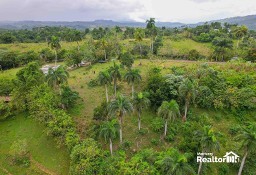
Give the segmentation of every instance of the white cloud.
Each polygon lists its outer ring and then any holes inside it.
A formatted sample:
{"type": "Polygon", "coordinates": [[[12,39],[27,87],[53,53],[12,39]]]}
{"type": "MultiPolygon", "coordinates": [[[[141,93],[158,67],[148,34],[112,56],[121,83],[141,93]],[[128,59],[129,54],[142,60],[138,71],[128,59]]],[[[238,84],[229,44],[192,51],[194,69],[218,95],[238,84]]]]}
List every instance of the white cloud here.
{"type": "Polygon", "coordinates": [[[237,16],[247,15],[256,13],[256,0],[175,0],[60,0],[56,1],[52,0],[0,0],[0,20],[46,20],[77,21],[81,20],[82,21],[100,19],[127,20],[145,21],[148,17],[154,17],[159,21],[176,21],[190,23],[215,19],[237,16]]]}

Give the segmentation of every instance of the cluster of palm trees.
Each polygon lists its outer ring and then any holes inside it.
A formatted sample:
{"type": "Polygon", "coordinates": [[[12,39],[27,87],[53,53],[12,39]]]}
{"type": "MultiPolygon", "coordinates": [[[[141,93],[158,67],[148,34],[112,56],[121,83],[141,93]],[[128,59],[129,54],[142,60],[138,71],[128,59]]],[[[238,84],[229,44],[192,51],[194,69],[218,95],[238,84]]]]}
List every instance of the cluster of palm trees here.
{"type": "Polygon", "coordinates": [[[141,128],[141,115],[143,108],[149,107],[150,101],[147,97],[147,93],[135,93],[134,85],[142,80],[142,78],[138,69],[129,69],[122,78],[131,86],[131,99],[121,94],[117,94],[117,85],[118,81],[121,81],[122,77],[120,70],[120,66],[115,63],[106,71],[100,72],[98,77],[100,85],[105,86],[106,100],[108,104],[108,112],[110,116],[115,116],[118,120],[113,119],[112,121],[107,121],[101,126],[101,130],[100,135],[109,141],[111,155],[112,153],[112,140],[117,137],[117,131],[119,128],[120,144],[123,140],[122,129],[123,131],[123,119],[126,115],[135,111],[138,113],[138,125],[139,131],[141,128]],[[110,101],[108,93],[108,87],[113,81],[114,93],[114,98],[110,101]]]}

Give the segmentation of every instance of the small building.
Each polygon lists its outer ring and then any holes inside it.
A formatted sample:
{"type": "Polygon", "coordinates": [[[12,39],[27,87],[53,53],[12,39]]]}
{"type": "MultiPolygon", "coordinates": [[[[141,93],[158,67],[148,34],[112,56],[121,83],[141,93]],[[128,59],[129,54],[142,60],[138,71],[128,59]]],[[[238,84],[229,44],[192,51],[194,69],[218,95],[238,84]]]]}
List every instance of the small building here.
{"type": "Polygon", "coordinates": [[[46,65],[41,68],[41,69],[44,74],[47,75],[50,68],[53,68],[51,69],[56,70],[60,65],[53,66],[47,65],[46,65]]]}

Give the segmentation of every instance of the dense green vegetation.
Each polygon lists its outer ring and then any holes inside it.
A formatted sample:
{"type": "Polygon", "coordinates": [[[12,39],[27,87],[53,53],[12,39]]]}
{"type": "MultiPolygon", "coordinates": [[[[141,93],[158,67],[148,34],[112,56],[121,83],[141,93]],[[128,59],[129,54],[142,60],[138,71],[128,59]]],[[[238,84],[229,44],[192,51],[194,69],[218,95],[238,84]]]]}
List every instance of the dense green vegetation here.
{"type": "MultiPolygon", "coordinates": [[[[222,26],[218,23],[206,24],[193,28],[174,29],[156,28],[153,17],[147,21],[147,29],[126,28],[126,30],[116,27],[112,29],[102,28],[77,32],[76,30],[63,28],[44,28],[40,31],[49,30],[50,35],[46,35],[49,46],[28,52],[1,50],[0,61],[3,70],[0,74],[0,96],[12,96],[9,103],[0,102],[1,140],[7,140],[8,144],[0,145],[1,150],[4,154],[3,159],[0,155],[0,171],[32,173],[46,173],[53,172],[59,174],[179,174],[253,174],[256,170],[255,163],[256,131],[255,121],[256,105],[256,68],[254,56],[255,40],[246,27],[226,24],[222,26]],[[219,163],[196,163],[197,152],[212,152],[220,158],[230,151],[236,152],[240,157],[240,162],[235,164],[219,163]],[[53,148],[45,147],[46,154],[37,151],[34,138],[41,130],[45,131],[44,138],[52,138],[40,144],[39,148],[52,143],[53,148]],[[16,131],[20,123],[29,130],[18,139],[6,134],[7,130],[21,132],[23,130],[16,131]],[[46,76],[39,68],[48,62],[56,65],[58,61],[63,61],[58,68],[49,68],[46,76]],[[73,39],[64,39],[63,36],[71,31],[73,39]],[[42,155],[48,157],[52,156],[54,160],[46,160],[42,155]],[[43,165],[38,167],[34,160],[39,161],[43,165]],[[65,165],[61,169],[57,168],[63,161],[65,165]],[[81,61],[90,64],[83,65],[81,61]],[[7,155],[8,161],[3,160],[7,155]],[[60,147],[56,152],[56,145],[60,147]],[[67,167],[70,162],[69,171],[67,167]]],[[[41,42],[43,34],[35,29],[31,31],[8,31],[8,35],[14,35],[18,42],[41,42]],[[16,38],[24,32],[24,39],[31,34],[38,35],[38,40],[21,41],[16,38]]]]}

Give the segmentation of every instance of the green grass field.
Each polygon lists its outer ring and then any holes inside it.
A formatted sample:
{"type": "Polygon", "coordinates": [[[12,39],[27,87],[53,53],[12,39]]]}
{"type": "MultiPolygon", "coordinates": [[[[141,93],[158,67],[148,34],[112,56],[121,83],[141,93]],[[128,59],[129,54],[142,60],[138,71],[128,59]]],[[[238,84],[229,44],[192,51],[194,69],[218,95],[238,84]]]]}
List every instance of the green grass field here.
{"type": "Polygon", "coordinates": [[[189,52],[190,51],[194,49],[198,51],[201,54],[205,56],[209,56],[212,52],[211,44],[209,43],[199,43],[194,41],[190,39],[186,39],[177,41],[175,41],[168,39],[164,39],[163,46],[164,47],[161,47],[159,51],[159,55],[163,55],[180,54],[188,54],[189,52]]]}
{"type": "Polygon", "coordinates": [[[19,175],[26,174],[30,175],[37,174],[48,174],[44,172],[51,172],[55,174],[63,175],[68,174],[69,168],[69,153],[65,147],[58,148],[55,140],[46,134],[45,127],[41,125],[36,121],[30,118],[25,114],[20,114],[16,116],[6,120],[0,122],[0,133],[1,137],[0,148],[0,174],[2,175],[4,170],[9,172],[10,174],[19,175]],[[26,139],[28,144],[28,149],[32,159],[31,164],[29,167],[14,165],[11,162],[8,154],[10,149],[11,143],[20,139],[26,139]]]}

